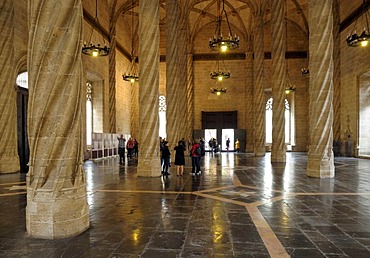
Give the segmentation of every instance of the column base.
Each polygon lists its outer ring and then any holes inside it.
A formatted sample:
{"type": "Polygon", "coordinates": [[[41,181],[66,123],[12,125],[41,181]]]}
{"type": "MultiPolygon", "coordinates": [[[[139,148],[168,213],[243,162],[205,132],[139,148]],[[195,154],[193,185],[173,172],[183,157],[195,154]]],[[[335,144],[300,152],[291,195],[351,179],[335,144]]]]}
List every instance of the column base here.
{"type": "Polygon", "coordinates": [[[26,226],[28,235],[33,238],[50,239],[56,239],[72,237],[80,234],[89,228],[90,224],[89,219],[89,207],[87,203],[86,190],[86,186],[84,185],[77,190],[77,188],[65,189],[62,190],[57,198],[53,198],[53,192],[49,189],[46,190],[38,189],[35,197],[30,196],[32,193],[32,189],[28,189],[26,213],[26,226]]]}
{"type": "Polygon", "coordinates": [[[332,178],[335,176],[334,157],[332,154],[332,158],[327,158],[319,159],[313,158],[309,156],[308,158],[306,175],[309,177],[324,178],[332,178]]]}
{"type": "Polygon", "coordinates": [[[139,161],[137,168],[137,176],[144,177],[157,177],[161,176],[161,169],[160,158],[158,157],[159,158],[150,159],[146,159],[140,158],[139,161]]]}
{"type": "Polygon", "coordinates": [[[265,156],[266,152],[265,147],[261,148],[255,148],[254,151],[254,156],[258,157],[262,157],[265,156]]]}
{"type": "Polygon", "coordinates": [[[279,152],[271,153],[271,162],[281,163],[285,163],[286,161],[286,153],[285,151],[281,151],[279,152]]]}

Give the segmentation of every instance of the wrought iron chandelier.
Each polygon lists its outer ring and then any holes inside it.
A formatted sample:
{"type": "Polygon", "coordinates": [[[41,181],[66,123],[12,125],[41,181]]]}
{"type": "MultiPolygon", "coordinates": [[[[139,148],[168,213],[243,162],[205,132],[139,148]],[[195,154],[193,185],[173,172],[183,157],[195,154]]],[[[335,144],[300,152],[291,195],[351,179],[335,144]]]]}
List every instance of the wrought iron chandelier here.
{"type": "Polygon", "coordinates": [[[368,45],[370,42],[370,32],[369,27],[370,29],[369,23],[370,15],[368,14],[368,10],[370,5],[370,1],[363,0],[363,2],[360,8],[361,10],[361,15],[364,28],[360,35],[357,34],[356,29],[357,23],[359,19],[360,18],[357,18],[354,25],[354,29],[352,30],[350,35],[346,38],[347,44],[348,46],[352,47],[356,47],[360,46],[364,47],[368,45]]]}
{"type": "Polygon", "coordinates": [[[122,74],[123,80],[128,81],[132,84],[134,84],[139,78],[136,63],[137,56],[134,56],[134,39],[135,35],[134,30],[134,0],[132,0],[131,5],[132,5],[131,14],[131,31],[132,35],[131,48],[131,63],[127,72],[123,75],[122,74]]]}
{"type": "MultiPolygon", "coordinates": [[[[110,50],[110,48],[106,46],[104,38],[103,37],[104,47],[102,47],[99,43],[95,45],[95,44],[92,43],[92,36],[94,29],[92,25],[88,43],[85,42],[82,49],[82,53],[90,56],[97,57],[102,56],[106,56],[109,54],[110,50]]],[[[98,14],[98,1],[96,0],[96,8],[95,17],[94,19],[95,23],[99,25],[98,14]]]]}
{"type": "Polygon", "coordinates": [[[305,77],[309,77],[309,69],[303,68],[301,70],[301,76],[305,77]]]}
{"type": "Polygon", "coordinates": [[[227,88],[211,88],[211,93],[218,95],[218,96],[227,92],[227,88]]]}
{"type": "Polygon", "coordinates": [[[235,49],[239,47],[239,38],[235,33],[234,37],[233,35],[226,11],[225,10],[225,0],[222,0],[222,11],[221,8],[221,0],[217,0],[217,12],[218,10],[217,16],[216,27],[214,36],[209,41],[209,46],[211,50],[218,50],[222,52],[235,49]],[[221,26],[222,24],[222,15],[224,14],[228,29],[228,36],[223,38],[221,26]]]}
{"type": "Polygon", "coordinates": [[[285,88],[285,93],[288,94],[295,91],[296,89],[296,87],[294,86],[290,86],[285,88]]]}
{"type": "Polygon", "coordinates": [[[230,78],[230,71],[226,71],[226,69],[223,59],[222,62],[222,66],[220,69],[220,62],[219,57],[216,62],[215,69],[215,70],[210,73],[210,78],[213,79],[217,79],[219,81],[223,81],[221,80],[226,79],[230,78]]]}

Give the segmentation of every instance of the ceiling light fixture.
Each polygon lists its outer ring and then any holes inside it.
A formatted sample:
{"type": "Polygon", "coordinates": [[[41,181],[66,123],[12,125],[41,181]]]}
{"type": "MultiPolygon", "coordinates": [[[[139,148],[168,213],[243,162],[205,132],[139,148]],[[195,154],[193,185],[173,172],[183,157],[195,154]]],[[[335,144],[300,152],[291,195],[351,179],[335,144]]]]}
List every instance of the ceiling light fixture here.
{"type": "MultiPolygon", "coordinates": [[[[92,25],[88,45],[85,41],[82,49],[82,53],[87,55],[95,57],[102,56],[106,56],[109,54],[110,50],[110,48],[105,45],[105,41],[103,37],[104,47],[102,47],[99,43],[96,45],[92,43],[91,38],[92,40],[92,36],[94,29],[92,25]]],[[[98,14],[98,5],[97,0],[96,1],[96,9],[95,16],[94,20],[97,25],[99,25],[98,14]]]]}
{"type": "Polygon", "coordinates": [[[301,70],[301,76],[305,77],[309,77],[309,69],[303,68],[301,70]]]}
{"type": "Polygon", "coordinates": [[[222,66],[220,69],[220,61],[218,57],[216,62],[215,69],[215,70],[210,73],[210,78],[213,79],[217,79],[219,81],[223,81],[221,80],[226,79],[230,78],[230,73],[226,68],[223,59],[222,62],[222,66]]]}
{"type": "Polygon", "coordinates": [[[218,96],[227,92],[227,88],[211,88],[211,93],[218,95],[218,96]]]}
{"type": "Polygon", "coordinates": [[[235,33],[235,37],[233,35],[226,11],[225,10],[225,4],[224,0],[222,0],[222,11],[221,8],[221,0],[217,0],[217,12],[218,10],[217,16],[216,27],[214,36],[209,41],[209,46],[211,50],[218,50],[222,52],[226,52],[227,50],[231,50],[235,49],[239,47],[239,38],[235,33]],[[222,36],[222,31],[221,27],[222,23],[222,15],[224,12],[226,22],[228,27],[228,34],[227,38],[222,36]]]}
{"type": "Polygon", "coordinates": [[[361,10],[362,16],[361,14],[362,20],[362,24],[359,26],[363,25],[365,27],[360,35],[357,34],[356,29],[357,23],[359,19],[358,17],[356,21],[355,20],[354,28],[351,32],[351,33],[346,39],[347,45],[351,47],[356,47],[360,46],[364,47],[368,45],[370,42],[370,36],[369,23],[370,15],[368,14],[369,4],[370,1],[367,2],[364,0],[360,8],[361,10]],[[368,8],[367,11],[365,8],[368,8]],[[367,3],[367,7],[366,6],[367,3]]]}
{"type": "Polygon", "coordinates": [[[129,67],[127,72],[123,75],[122,74],[123,80],[128,81],[132,84],[134,84],[139,78],[137,70],[136,61],[137,57],[134,56],[134,39],[135,35],[134,30],[134,0],[132,0],[131,5],[132,5],[131,14],[131,34],[132,32],[131,39],[132,37],[131,44],[131,63],[129,67]]]}

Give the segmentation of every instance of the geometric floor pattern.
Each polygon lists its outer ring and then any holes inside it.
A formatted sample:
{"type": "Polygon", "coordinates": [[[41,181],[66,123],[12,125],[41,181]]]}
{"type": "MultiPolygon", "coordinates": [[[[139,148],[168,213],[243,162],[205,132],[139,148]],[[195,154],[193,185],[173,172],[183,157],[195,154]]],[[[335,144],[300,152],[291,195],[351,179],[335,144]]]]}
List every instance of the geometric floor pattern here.
{"type": "Polygon", "coordinates": [[[287,153],[286,164],[271,164],[269,152],[265,157],[255,157],[251,154],[239,153],[227,153],[213,154],[207,153],[201,163],[202,174],[198,176],[189,175],[190,166],[185,166],[185,177],[176,177],[174,165],[170,169],[171,174],[167,179],[159,176],[154,178],[136,177],[137,158],[126,160],[125,165],[119,165],[117,158],[88,161],[84,165],[87,183],[88,202],[90,207],[90,228],[79,236],[56,240],[45,240],[29,238],[25,229],[26,187],[25,174],[0,175],[0,257],[269,257],[370,257],[370,160],[341,157],[335,157],[335,177],[331,179],[310,178],[306,176],[307,153],[287,153]]]}

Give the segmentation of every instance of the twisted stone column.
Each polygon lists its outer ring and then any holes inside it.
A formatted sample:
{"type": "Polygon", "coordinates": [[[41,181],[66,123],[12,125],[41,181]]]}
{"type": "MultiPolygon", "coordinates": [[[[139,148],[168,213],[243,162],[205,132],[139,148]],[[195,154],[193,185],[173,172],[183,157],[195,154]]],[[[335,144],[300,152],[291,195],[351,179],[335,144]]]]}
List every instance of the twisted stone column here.
{"type": "Polygon", "coordinates": [[[325,1],[317,0],[310,0],[309,5],[309,22],[310,30],[309,43],[310,55],[309,62],[310,72],[309,97],[310,101],[309,130],[309,142],[308,161],[306,175],[313,177],[317,177],[321,178],[334,177],[334,157],[332,149],[333,139],[333,134],[332,130],[333,122],[333,36],[333,18],[332,11],[333,5],[332,0],[325,1]]]}
{"type": "Polygon", "coordinates": [[[193,55],[188,53],[187,58],[187,81],[186,92],[187,98],[186,96],[187,102],[187,113],[188,127],[188,131],[186,137],[186,139],[192,139],[194,126],[194,74],[193,59],[193,55]]]}
{"type": "Polygon", "coordinates": [[[167,138],[171,151],[176,146],[180,136],[181,129],[180,122],[183,118],[181,116],[179,99],[180,100],[179,74],[178,35],[178,25],[179,7],[176,0],[166,0],[166,94],[167,110],[166,115],[167,125],[166,123],[167,138]]]}
{"type": "Polygon", "coordinates": [[[116,24],[115,22],[111,22],[110,27],[110,40],[109,44],[110,48],[109,59],[109,125],[110,127],[109,132],[111,133],[115,133],[116,131],[116,24]]]}
{"type": "Polygon", "coordinates": [[[285,56],[286,48],[286,22],[284,18],[285,14],[285,0],[274,0],[271,7],[272,13],[271,21],[272,27],[272,60],[271,64],[272,68],[272,96],[273,100],[272,107],[273,112],[272,117],[272,139],[271,162],[285,162],[286,158],[285,135],[285,87],[287,83],[286,78],[287,72],[285,56]]]}
{"type": "Polygon", "coordinates": [[[139,7],[139,53],[140,81],[139,100],[140,106],[139,110],[140,136],[140,144],[145,147],[140,149],[140,157],[137,169],[137,175],[149,177],[160,176],[159,141],[158,135],[159,131],[159,116],[158,112],[159,104],[159,43],[160,32],[159,27],[159,2],[150,0],[141,0],[139,7]]]}
{"type": "Polygon", "coordinates": [[[256,24],[254,36],[255,35],[253,44],[254,50],[254,78],[254,119],[254,156],[265,156],[265,138],[266,140],[265,131],[265,104],[266,106],[264,95],[264,22],[263,18],[264,16],[262,4],[260,1],[260,5],[255,15],[255,20],[256,24]]]}
{"type": "Polygon", "coordinates": [[[131,127],[131,135],[137,139],[139,141],[138,137],[139,135],[139,104],[138,100],[139,96],[139,87],[138,83],[134,83],[131,88],[131,99],[130,103],[131,113],[130,123],[131,127]]]}
{"type": "Polygon", "coordinates": [[[16,92],[15,83],[16,75],[14,59],[14,0],[5,0],[0,3],[0,29],[1,33],[0,42],[1,47],[0,50],[0,173],[11,173],[19,171],[19,161],[17,149],[17,119],[16,92]]]}
{"type": "Polygon", "coordinates": [[[187,107],[187,56],[188,34],[187,26],[188,22],[188,6],[190,1],[186,1],[180,4],[181,8],[180,7],[180,12],[178,38],[178,62],[179,70],[178,68],[179,76],[179,95],[178,99],[180,119],[179,124],[180,122],[180,128],[179,139],[187,137],[189,135],[189,131],[187,107]]]}
{"type": "Polygon", "coordinates": [[[246,138],[246,143],[245,150],[241,151],[252,152],[253,150],[254,135],[253,118],[253,51],[248,51],[250,52],[246,52],[245,63],[245,114],[246,112],[245,119],[245,124],[244,128],[245,128],[247,133],[246,138]]]}
{"type": "Polygon", "coordinates": [[[333,78],[334,96],[333,100],[334,108],[334,112],[333,135],[333,140],[337,140],[337,141],[341,140],[341,119],[340,115],[341,111],[341,96],[340,85],[341,87],[340,78],[341,74],[340,63],[341,65],[340,58],[340,46],[341,42],[340,35],[340,20],[339,5],[338,0],[333,0],[333,59],[333,78]]]}
{"type": "Polygon", "coordinates": [[[29,31],[28,56],[29,78],[29,104],[28,129],[30,152],[30,168],[27,177],[27,197],[26,220],[27,232],[32,237],[52,239],[75,236],[86,230],[89,226],[89,209],[86,196],[86,183],[82,165],[83,153],[82,113],[83,97],[86,93],[82,78],[81,46],[82,24],[82,5],[81,0],[34,0],[29,2],[29,31]]]}

